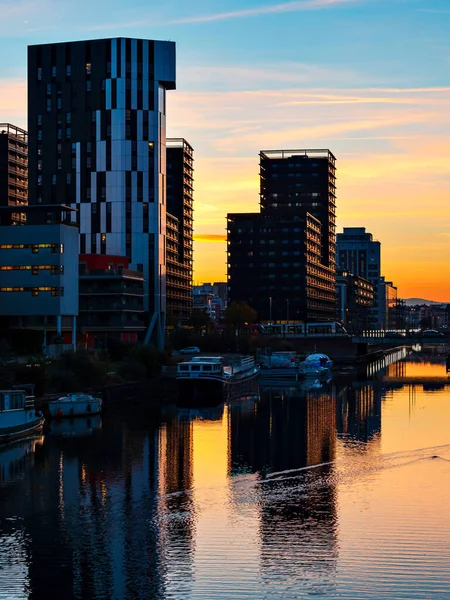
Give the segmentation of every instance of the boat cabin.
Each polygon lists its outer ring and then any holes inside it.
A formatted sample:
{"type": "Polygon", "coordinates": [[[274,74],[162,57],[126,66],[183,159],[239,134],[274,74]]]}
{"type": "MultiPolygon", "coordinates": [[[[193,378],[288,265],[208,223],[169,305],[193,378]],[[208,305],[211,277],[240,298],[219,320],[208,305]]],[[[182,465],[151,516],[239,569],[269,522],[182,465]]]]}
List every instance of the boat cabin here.
{"type": "Polygon", "coordinates": [[[190,377],[221,376],[223,372],[223,359],[220,357],[196,357],[188,362],[183,362],[178,364],[178,377],[190,377]]]}
{"type": "Polygon", "coordinates": [[[0,391],[0,412],[12,411],[21,410],[25,410],[26,402],[26,397],[24,391],[16,390],[7,390],[3,391],[0,391]]]}

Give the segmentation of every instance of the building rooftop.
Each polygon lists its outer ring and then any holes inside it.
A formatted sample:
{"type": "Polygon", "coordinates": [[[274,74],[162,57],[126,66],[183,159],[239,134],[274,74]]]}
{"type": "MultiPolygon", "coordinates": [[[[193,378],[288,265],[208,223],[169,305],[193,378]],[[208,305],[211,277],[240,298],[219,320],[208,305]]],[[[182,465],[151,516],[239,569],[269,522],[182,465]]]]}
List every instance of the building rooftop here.
{"type": "Polygon", "coordinates": [[[193,152],[193,149],[191,145],[183,138],[167,138],[166,141],[166,148],[183,148],[188,151],[193,152]]]}
{"type": "Polygon", "coordinates": [[[28,138],[28,133],[27,131],[9,123],[0,123],[0,135],[7,135],[15,138],[27,144],[28,138]]]}
{"type": "Polygon", "coordinates": [[[336,158],[329,149],[295,149],[291,150],[260,150],[260,158],[275,159],[283,159],[290,158],[296,156],[301,156],[305,158],[326,158],[335,164],[336,158]]]}

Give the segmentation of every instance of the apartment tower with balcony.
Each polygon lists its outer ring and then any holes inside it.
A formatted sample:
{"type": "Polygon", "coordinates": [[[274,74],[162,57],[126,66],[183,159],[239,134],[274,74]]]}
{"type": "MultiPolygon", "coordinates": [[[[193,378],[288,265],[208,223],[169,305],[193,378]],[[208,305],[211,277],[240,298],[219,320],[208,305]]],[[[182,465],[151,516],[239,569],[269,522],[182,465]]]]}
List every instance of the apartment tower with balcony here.
{"type": "Polygon", "coordinates": [[[194,166],[193,149],[185,139],[179,138],[169,138],[167,142],[167,242],[166,246],[167,278],[166,286],[167,294],[167,307],[168,323],[173,325],[186,323],[190,319],[192,308],[193,273],[193,188],[194,166]]]}
{"type": "Polygon", "coordinates": [[[329,150],[276,150],[260,152],[260,213],[238,213],[228,214],[228,288],[230,301],[246,301],[257,310],[260,321],[335,321],[336,246],[335,241],[336,158],[329,150]]]}
{"type": "Polygon", "coordinates": [[[28,133],[24,130],[14,125],[7,123],[0,123],[0,207],[17,207],[17,212],[8,211],[8,216],[2,221],[2,225],[12,224],[13,225],[24,224],[26,220],[26,216],[24,212],[20,212],[20,207],[26,206],[28,202],[28,133]]]}

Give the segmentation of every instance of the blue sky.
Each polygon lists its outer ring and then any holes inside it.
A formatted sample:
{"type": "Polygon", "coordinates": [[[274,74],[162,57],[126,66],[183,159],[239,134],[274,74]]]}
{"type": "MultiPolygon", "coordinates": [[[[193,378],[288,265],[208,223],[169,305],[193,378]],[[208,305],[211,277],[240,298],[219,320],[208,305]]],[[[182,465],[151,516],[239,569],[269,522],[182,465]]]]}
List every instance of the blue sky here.
{"type": "Polygon", "coordinates": [[[450,0],[304,0],[281,2],[270,0],[192,0],[140,1],[32,0],[0,1],[0,120],[26,126],[26,48],[27,44],[116,36],[172,40],[177,43],[177,88],[168,98],[168,135],[186,137],[196,150],[196,279],[222,278],[225,270],[223,237],[226,211],[258,209],[258,153],[260,149],[303,147],[329,147],[338,157],[338,225],[366,225],[382,241],[386,276],[399,284],[401,296],[430,294],[450,301],[450,272],[446,257],[450,252],[450,0]]]}

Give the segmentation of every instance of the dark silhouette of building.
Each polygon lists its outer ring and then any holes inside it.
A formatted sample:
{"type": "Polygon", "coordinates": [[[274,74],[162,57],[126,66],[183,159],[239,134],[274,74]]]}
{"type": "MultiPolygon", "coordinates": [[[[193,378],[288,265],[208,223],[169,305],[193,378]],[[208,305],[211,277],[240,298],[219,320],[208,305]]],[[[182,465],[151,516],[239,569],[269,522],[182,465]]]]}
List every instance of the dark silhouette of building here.
{"type": "Polygon", "coordinates": [[[260,195],[261,213],[279,215],[281,212],[296,215],[308,212],[320,221],[322,228],[322,264],[334,270],[336,261],[336,221],[336,157],[328,150],[277,150],[273,151],[260,151],[260,195]]]}
{"type": "Polygon", "coordinates": [[[3,225],[9,225],[24,224],[26,221],[26,213],[20,212],[19,207],[27,206],[28,200],[28,135],[26,131],[8,123],[0,123],[0,207],[18,207],[17,211],[11,212],[7,214],[7,222],[2,222],[3,225]]]}
{"type": "Polygon", "coordinates": [[[368,280],[338,268],[336,280],[337,318],[345,327],[349,333],[362,331],[370,327],[371,321],[371,309],[373,308],[375,300],[375,290],[373,284],[368,280]]]}
{"type": "Polygon", "coordinates": [[[129,269],[129,260],[125,257],[86,254],[79,257],[79,325],[83,335],[81,341],[85,347],[99,347],[108,348],[108,341],[114,339],[126,343],[136,343],[145,330],[144,311],[144,282],[142,272],[129,269]]]}
{"type": "Polygon", "coordinates": [[[328,150],[264,151],[260,153],[261,213],[234,213],[228,215],[228,280],[230,301],[246,301],[256,310],[261,321],[318,321],[335,320],[335,251],[335,156],[328,150]]]}
{"type": "Polygon", "coordinates": [[[28,113],[29,135],[29,203],[69,204],[77,208],[80,237],[80,253],[125,256],[129,259],[131,268],[143,272],[145,286],[144,304],[148,326],[146,341],[152,339],[159,347],[163,346],[166,315],[166,255],[165,248],[166,226],[166,90],[175,89],[175,43],[124,38],[94,40],[30,46],[28,50],[28,113]]]}
{"type": "Polygon", "coordinates": [[[189,320],[192,310],[193,264],[193,150],[186,140],[172,138],[167,140],[167,239],[166,243],[167,279],[167,308],[168,322],[179,323],[185,323],[189,320]]]}
{"type": "Polygon", "coordinates": [[[336,237],[337,243],[337,264],[340,269],[355,276],[361,277],[369,281],[374,286],[374,301],[373,306],[370,310],[370,317],[368,326],[371,328],[378,328],[387,324],[381,324],[380,313],[382,312],[379,305],[381,301],[378,296],[379,292],[383,295],[386,292],[380,288],[381,274],[381,245],[379,241],[373,239],[373,235],[367,231],[362,227],[349,227],[343,229],[343,233],[339,233],[336,237]]]}

